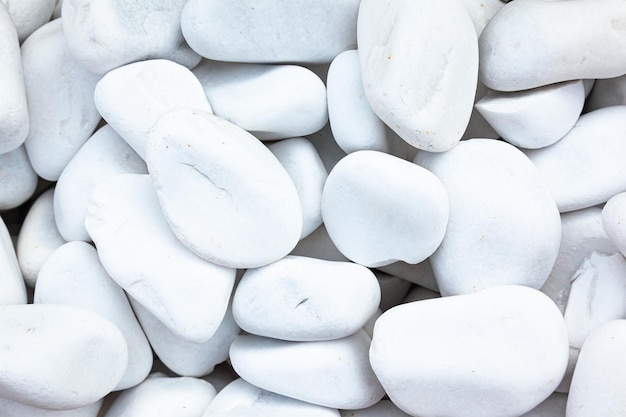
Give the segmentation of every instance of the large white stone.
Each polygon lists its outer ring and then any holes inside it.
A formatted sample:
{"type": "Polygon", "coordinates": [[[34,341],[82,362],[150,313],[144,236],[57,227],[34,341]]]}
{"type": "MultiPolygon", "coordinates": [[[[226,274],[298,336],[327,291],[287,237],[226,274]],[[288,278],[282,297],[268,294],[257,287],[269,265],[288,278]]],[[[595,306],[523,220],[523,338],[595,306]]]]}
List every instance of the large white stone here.
{"type": "Polygon", "coordinates": [[[493,91],[489,93],[475,105],[478,110],[503,139],[512,144],[524,148],[536,149],[551,145],[563,137],[575,124],[579,117],[585,102],[585,91],[582,80],[565,82],[523,91],[511,92],[501,92],[493,91]]]}
{"type": "Polygon", "coordinates": [[[212,110],[199,81],[190,70],[179,64],[165,59],[156,59],[132,63],[108,72],[97,84],[94,94],[94,103],[102,116],[144,160],[149,144],[149,131],[159,117],[171,110],[180,107],[196,108],[210,113],[212,110]]]}
{"type": "Polygon", "coordinates": [[[282,258],[294,248],[300,237],[302,229],[302,211],[297,189],[285,169],[265,145],[249,133],[233,124],[206,112],[181,108],[172,111],[161,117],[152,129],[150,146],[147,153],[147,164],[164,214],[174,233],[185,246],[202,258],[220,265],[236,268],[258,267],[282,258]]]}
{"type": "Polygon", "coordinates": [[[626,191],[612,196],[603,207],[600,215],[601,219],[602,229],[606,234],[612,243],[626,257],[626,191]]]}
{"type": "Polygon", "coordinates": [[[185,248],[176,238],[165,220],[149,175],[121,174],[103,182],[94,189],[89,204],[85,225],[97,248],[101,262],[112,278],[131,296],[140,303],[175,334],[188,341],[203,342],[209,339],[216,331],[224,316],[235,279],[235,270],[212,264],[198,257],[185,248]]]}
{"type": "Polygon", "coordinates": [[[403,139],[416,148],[437,152],[449,150],[460,140],[467,126],[472,110],[477,82],[478,64],[478,45],[476,32],[468,12],[461,1],[455,0],[362,0],[359,11],[358,26],[358,40],[362,79],[368,101],[376,114],[403,139]]]}
{"type": "Polygon", "coordinates": [[[124,375],[114,389],[121,390],[137,385],[146,378],[152,366],[152,351],[123,290],[114,282],[101,265],[96,249],[89,244],[81,241],[73,241],[65,244],[53,252],[42,266],[38,276],[34,294],[34,304],[61,304],[81,307],[99,314],[108,319],[117,326],[124,336],[128,347],[128,364],[124,375]]]}
{"type": "Polygon", "coordinates": [[[626,396],[620,394],[626,391],[626,364],[623,359],[623,353],[626,349],[626,320],[614,320],[596,329],[587,339],[580,353],[568,398],[566,412],[567,417],[620,416],[626,409],[626,396]]]}
{"type": "Polygon", "coordinates": [[[284,417],[340,417],[339,412],[335,409],[328,408],[308,403],[266,391],[247,382],[243,379],[239,378],[222,389],[209,405],[202,417],[254,417],[261,416],[284,417]]]}
{"type": "Polygon", "coordinates": [[[78,307],[61,305],[30,305],[0,306],[0,342],[3,347],[0,351],[0,370],[3,376],[0,380],[0,396],[36,407],[59,410],[80,408],[99,400],[107,394],[118,384],[126,369],[128,356],[126,342],[120,330],[112,323],[100,315],[78,307]]]}
{"type": "Polygon", "coordinates": [[[130,2],[123,0],[114,0],[105,2],[90,0],[69,0],[62,3],[63,28],[71,51],[78,61],[93,73],[102,74],[127,63],[156,58],[170,59],[188,67],[196,66],[200,59],[185,43],[181,32],[180,19],[185,0],[153,0],[137,2],[130,2]]]}
{"type": "Polygon", "coordinates": [[[0,216],[0,305],[19,304],[26,304],[27,300],[26,287],[24,282],[11,237],[3,219],[0,216]]]}
{"type": "Polygon", "coordinates": [[[100,76],[91,73],[76,61],[69,49],[62,25],[62,19],[57,19],[36,30],[21,46],[24,78],[29,112],[30,124],[29,133],[25,141],[26,149],[33,167],[39,176],[50,181],[56,181],[64,167],[92,134],[100,118],[93,101],[94,90],[100,76]]]}
{"type": "Polygon", "coordinates": [[[8,152],[20,146],[26,138],[29,128],[29,121],[22,67],[21,55],[17,32],[10,14],[4,4],[0,1],[0,50],[2,54],[0,69],[0,90],[2,94],[0,98],[0,154],[8,152]]]}
{"type": "Polygon", "coordinates": [[[272,392],[299,400],[331,408],[354,409],[364,408],[373,405],[383,397],[384,392],[372,370],[368,361],[369,337],[363,330],[339,340],[307,342],[290,342],[250,335],[241,335],[231,344],[230,355],[231,363],[237,374],[253,385],[272,392]]]}
{"type": "Polygon", "coordinates": [[[17,148],[6,153],[0,154],[0,210],[5,210],[15,208],[26,202],[35,192],[38,181],[38,177],[31,164],[26,151],[25,147],[22,145],[17,148]]]}
{"type": "Polygon", "coordinates": [[[237,125],[253,134],[261,140],[274,140],[306,135],[319,131],[328,121],[326,88],[320,77],[305,67],[294,65],[265,65],[210,61],[206,60],[192,70],[200,81],[216,115],[237,125]]]}
{"type": "Polygon", "coordinates": [[[448,197],[440,180],[429,171],[402,159],[377,151],[359,151],[350,154],[341,160],[331,171],[325,184],[322,199],[322,216],[329,235],[339,250],[347,257],[353,261],[369,267],[385,266],[399,260],[414,264],[425,260],[436,250],[444,237],[448,220],[448,197]]]}
{"type": "Polygon", "coordinates": [[[313,2],[305,0],[246,0],[238,2],[225,2],[217,0],[189,0],[183,10],[181,24],[184,37],[191,47],[198,53],[207,58],[222,61],[261,63],[282,62],[305,62],[322,63],[329,62],[342,51],[356,48],[356,31],[359,0],[318,0],[313,2]]]}
{"type": "Polygon", "coordinates": [[[76,409],[66,410],[49,410],[31,406],[9,399],[0,397],[0,414],[4,417],[97,417],[101,407],[102,407],[103,401],[99,400],[91,404],[76,409]]]}
{"type": "Polygon", "coordinates": [[[541,178],[550,190],[561,212],[571,211],[592,206],[606,202],[613,195],[626,191],[626,165],[622,163],[626,157],[626,106],[613,106],[604,108],[582,115],[571,130],[560,140],[551,146],[534,150],[526,150],[526,154],[538,169],[541,178]]]}
{"type": "Polygon", "coordinates": [[[337,339],[351,335],[361,329],[378,308],[381,297],[381,290],[374,274],[363,266],[347,262],[335,262],[296,256],[288,256],[267,266],[247,270],[238,285],[233,300],[233,314],[240,327],[246,332],[262,336],[285,340],[308,341],[337,339]]]}
{"type": "Polygon", "coordinates": [[[555,202],[533,165],[523,153],[508,143],[489,139],[473,139],[462,142],[450,151],[438,154],[421,152],[416,156],[416,162],[433,172],[442,182],[448,194],[450,205],[450,215],[445,238],[430,260],[442,295],[471,293],[495,285],[514,284],[540,288],[546,280],[553,266],[558,253],[561,234],[561,222],[555,202]]]}
{"type": "Polygon", "coordinates": [[[63,238],[68,241],[74,240],[91,241],[84,224],[87,213],[87,204],[93,190],[97,185],[108,178],[124,173],[147,174],[147,168],[144,162],[133,150],[113,129],[110,125],[105,125],[92,135],[67,165],[61,174],[56,184],[54,194],[54,210],[55,220],[59,231],[63,238]]]}
{"type": "Polygon", "coordinates": [[[396,405],[409,414],[422,417],[455,416],[516,417],[533,408],[549,396],[560,382],[568,362],[568,338],[563,318],[552,301],[538,290],[520,286],[498,286],[473,294],[420,301],[397,306],[384,313],[376,322],[370,353],[370,361],[375,372],[390,398],[396,405]]]}
{"type": "Polygon", "coordinates": [[[481,34],[479,42],[480,52],[480,80],[491,89],[506,91],[523,90],[568,80],[616,77],[626,73],[626,56],[620,52],[626,48],[626,10],[624,0],[559,0],[553,1],[528,0],[519,2],[510,2],[493,16],[481,34]],[[572,36],[573,30],[577,34],[574,42],[572,36]]]}

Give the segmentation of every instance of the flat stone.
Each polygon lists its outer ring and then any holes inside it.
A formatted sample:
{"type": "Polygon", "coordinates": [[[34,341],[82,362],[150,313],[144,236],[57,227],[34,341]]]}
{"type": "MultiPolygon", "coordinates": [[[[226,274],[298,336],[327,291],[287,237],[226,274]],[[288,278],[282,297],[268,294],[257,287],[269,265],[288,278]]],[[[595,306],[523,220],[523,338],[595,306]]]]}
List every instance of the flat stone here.
{"type": "Polygon", "coordinates": [[[0,154],[0,177],[2,180],[0,183],[0,210],[5,210],[15,208],[26,202],[34,193],[36,189],[38,181],[37,173],[33,169],[27,154],[25,147],[22,145],[17,148],[6,153],[0,154]]]}
{"type": "Polygon", "coordinates": [[[300,237],[302,229],[302,211],[297,190],[289,175],[273,154],[255,137],[233,124],[206,112],[180,108],[173,110],[160,118],[151,131],[151,140],[147,155],[147,164],[163,212],[173,232],[184,245],[200,257],[214,263],[233,268],[251,268],[271,263],[285,256],[294,248],[300,237]]]}
{"type": "Polygon", "coordinates": [[[192,0],[187,2],[183,11],[181,21],[183,36],[194,51],[207,58],[222,61],[262,63],[289,62],[303,62],[322,63],[329,62],[339,53],[356,47],[357,16],[359,8],[359,0],[343,0],[339,1],[323,0],[313,2],[302,0],[276,2],[271,0],[246,0],[238,3],[213,0],[192,0]]]}
{"type": "Polygon", "coordinates": [[[26,304],[27,300],[26,288],[16,255],[11,237],[3,219],[0,216],[0,305],[22,304],[26,304]]]}
{"type": "Polygon", "coordinates": [[[589,207],[603,203],[616,194],[626,191],[626,166],[622,163],[626,157],[626,106],[613,106],[604,108],[582,115],[571,130],[560,140],[551,146],[534,150],[527,150],[525,153],[537,168],[542,180],[547,186],[557,203],[560,213],[589,207]]]}
{"type": "Polygon", "coordinates": [[[370,361],[375,372],[390,398],[398,407],[409,414],[424,417],[449,416],[516,417],[534,408],[553,392],[564,374],[568,359],[568,338],[563,318],[552,301],[538,290],[520,286],[500,286],[487,289],[473,294],[414,302],[397,306],[384,313],[376,322],[370,353],[370,361]]]}
{"type": "Polygon", "coordinates": [[[31,34],[37,29],[47,23],[51,19],[57,0],[23,0],[19,1],[1,0],[0,3],[4,4],[14,23],[20,44],[31,34]]]}
{"type": "Polygon", "coordinates": [[[9,399],[0,397],[0,412],[3,417],[80,417],[97,417],[101,407],[102,407],[103,401],[99,400],[91,404],[76,409],[66,410],[49,410],[31,406],[9,399]]]}
{"type": "Polygon", "coordinates": [[[206,59],[192,71],[200,81],[216,115],[235,124],[251,133],[260,140],[275,140],[307,135],[322,129],[328,121],[326,88],[320,77],[306,67],[295,65],[268,65],[210,61],[206,59]]]}
{"type": "Polygon", "coordinates": [[[201,58],[186,45],[181,32],[180,19],[185,0],[161,1],[146,1],[138,3],[129,3],[123,0],[103,2],[88,0],[62,1],[63,28],[72,53],[83,66],[95,74],[103,74],[117,67],[136,61],[158,58],[170,59],[188,67],[196,66],[201,58]]]}
{"type": "Polygon", "coordinates": [[[140,303],[175,334],[188,341],[204,342],[214,335],[225,314],[235,278],[235,270],[215,265],[198,257],[185,248],[174,236],[164,217],[149,175],[121,174],[105,181],[95,188],[90,199],[85,225],[96,246],[102,264],[111,277],[131,296],[140,303]]]}
{"type": "MultiPolygon", "coordinates": [[[[75,154],[91,135],[99,122],[100,116],[93,102],[94,90],[100,76],[91,73],[78,62],[70,51],[63,30],[62,19],[57,19],[41,27],[30,36],[21,46],[24,79],[30,119],[30,128],[25,144],[31,164],[39,176],[49,181],[56,181],[63,169],[75,154]]],[[[68,1],[63,4],[73,3],[68,1]]]]}
{"type": "Polygon", "coordinates": [[[296,256],[288,256],[267,266],[247,270],[238,285],[233,300],[233,313],[236,321],[243,330],[249,333],[283,340],[304,341],[339,339],[350,335],[361,329],[376,310],[380,302],[381,294],[379,285],[374,274],[363,266],[347,262],[335,262],[296,256]]]}
{"type": "Polygon", "coordinates": [[[523,90],[564,81],[586,78],[591,79],[616,77],[626,73],[626,57],[620,52],[626,48],[626,11],[622,0],[583,0],[547,2],[540,0],[531,0],[520,2],[509,2],[494,15],[484,29],[479,39],[480,59],[480,80],[490,88],[502,91],[523,90]],[[577,32],[576,42],[572,42],[572,30],[577,32]]]}
{"type": "Polygon", "coordinates": [[[340,417],[339,412],[335,409],[319,406],[269,392],[250,384],[243,379],[239,378],[232,382],[221,390],[209,405],[202,417],[229,417],[260,416],[285,417],[340,417]]]}
{"type": "Polygon", "coordinates": [[[613,245],[617,249],[623,254],[626,254],[626,192],[613,195],[603,207],[600,214],[601,219],[602,231],[606,233],[602,235],[609,238],[611,249],[613,249],[613,245]]]}
{"type": "Polygon", "coordinates": [[[447,191],[450,203],[450,215],[445,236],[437,251],[429,258],[442,295],[468,294],[491,286],[511,284],[529,286],[539,290],[548,277],[558,254],[561,234],[561,222],[554,199],[533,165],[523,153],[508,143],[489,139],[472,139],[462,142],[450,151],[438,154],[419,152],[415,161],[438,176],[447,191]]]}
{"type": "Polygon", "coordinates": [[[402,159],[378,151],[359,151],[350,154],[341,160],[331,171],[325,184],[322,199],[322,216],[329,235],[339,250],[348,258],[367,267],[380,267],[400,260],[414,264],[423,261],[435,251],[444,237],[448,220],[448,200],[445,188],[437,177],[425,169],[402,159]]]}
{"type": "Polygon", "coordinates": [[[126,342],[120,330],[112,323],[100,315],[78,307],[61,305],[30,305],[0,306],[0,332],[4,348],[0,351],[0,369],[4,376],[0,382],[0,396],[35,407],[57,410],[65,410],[83,407],[100,400],[118,384],[126,369],[128,356],[126,342]]]}
{"type": "Polygon", "coordinates": [[[299,400],[331,408],[358,409],[370,406],[382,399],[384,392],[370,366],[368,359],[370,338],[363,330],[343,339],[311,342],[290,342],[250,335],[241,335],[232,344],[230,350],[231,363],[236,372],[248,382],[262,389],[299,400]]]}
{"type": "Polygon", "coordinates": [[[123,290],[114,282],[101,265],[96,249],[88,243],[76,241],[65,244],[54,251],[45,262],[38,275],[34,296],[34,304],[61,304],[81,307],[99,314],[117,326],[124,336],[128,349],[128,363],[125,373],[113,390],[122,390],[137,385],[146,378],[152,366],[152,350],[134,314],[123,290]]]}
{"type": "Polygon", "coordinates": [[[133,150],[113,129],[110,125],[105,125],[92,135],[67,165],[61,174],[56,184],[54,194],[54,211],[55,219],[59,232],[65,240],[70,241],[75,240],[90,241],[91,239],[84,225],[87,214],[87,204],[93,190],[101,182],[116,175],[125,173],[144,174],[148,173],[145,163],[133,150]]]}
{"type": "Polygon", "coordinates": [[[358,40],[362,79],[367,98],[374,112],[405,141],[416,148],[436,152],[446,151],[454,146],[461,138],[466,128],[472,111],[477,80],[478,66],[478,43],[475,28],[468,12],[462,2],[454,0],[436,1],[397,0],[382,2],[375,0],[363,0],[360,5],[358,24],[358,40]]]}
{"type": "Polygon", "coordinates": [[[196,108],[211,113],[212,109],[206,97],[199,81],[190,70],[175,62],[163,59],[156,59],[131,63],[115,69],[107,73],[97,84],[94,94],[94,102],[99,112],[115,131],[144,159],[149,145],[149,131],[159,117],[171,110],[180,107],[196,108]]]}

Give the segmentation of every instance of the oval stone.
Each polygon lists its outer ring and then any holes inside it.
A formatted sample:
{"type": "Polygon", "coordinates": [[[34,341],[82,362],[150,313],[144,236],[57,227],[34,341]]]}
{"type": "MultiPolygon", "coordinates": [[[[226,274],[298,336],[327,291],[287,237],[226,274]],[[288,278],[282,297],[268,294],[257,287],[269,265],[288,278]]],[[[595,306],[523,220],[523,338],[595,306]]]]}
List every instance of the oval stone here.
{"type": "Polygon", "coordinates": [[[25,203],[35,192],[38,182],[38,175],[33,169],[26,151],[25,147],[22,145],[11,151],[0,154],[0,177],[2,180],[0,183],[0,210],[5,210],[15,208],[25,203]]]}

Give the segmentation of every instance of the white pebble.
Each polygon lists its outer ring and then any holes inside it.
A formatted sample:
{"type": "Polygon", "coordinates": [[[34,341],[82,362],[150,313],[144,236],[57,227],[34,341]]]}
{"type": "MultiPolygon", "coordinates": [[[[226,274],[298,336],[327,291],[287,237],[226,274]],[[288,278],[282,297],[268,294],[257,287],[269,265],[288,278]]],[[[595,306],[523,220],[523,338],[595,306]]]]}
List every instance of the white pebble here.
{"type": "Polygon", "coordinates": [[[16,255],[11,237],[3,219],[0,216],[0,305],[21,304],[26,304],[27,300],[26,288],[25,284],[16,255]]]}
{"type": "Polygon", "coordinates": [[[17,148],[6,153],[0,154],[0,177],[2,180],[0,183],[0,210],[5,210],[15,208],[26,202],[35,192],[38,181],[37,173],[34,171],[27,154],[25,147],[22,145],[17,148]]]}

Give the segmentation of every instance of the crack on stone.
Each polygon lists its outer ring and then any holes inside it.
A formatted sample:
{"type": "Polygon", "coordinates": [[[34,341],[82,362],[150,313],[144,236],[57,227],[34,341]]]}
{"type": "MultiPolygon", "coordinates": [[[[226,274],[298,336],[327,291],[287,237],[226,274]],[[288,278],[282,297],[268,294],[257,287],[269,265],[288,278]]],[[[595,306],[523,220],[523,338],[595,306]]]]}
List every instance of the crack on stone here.
{"type": "Polygon", "coordinates": [[[309,300],[309,298],[305,298],[297,304],[294,308],[297,308],[309,300]]]}
{"type": "Polygon", "coordinates": [[[231,192],[226,189],[219,186],[207,175],[199,169],[197,168],[195,164],[193,164],[185,162],[180,162],[181,164],[189,167],[196,171],[197,173],[203,177],[210,183],[218,190],[228,195],[229,196],[231,196],[231,192]]]}

